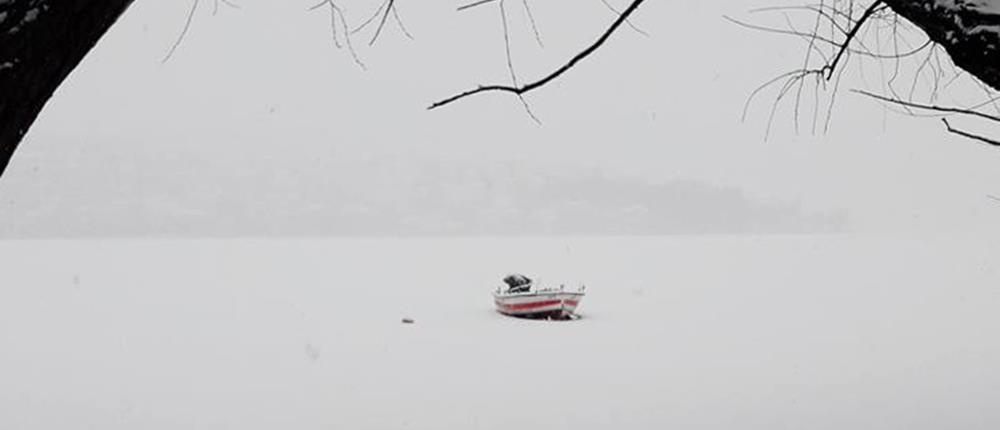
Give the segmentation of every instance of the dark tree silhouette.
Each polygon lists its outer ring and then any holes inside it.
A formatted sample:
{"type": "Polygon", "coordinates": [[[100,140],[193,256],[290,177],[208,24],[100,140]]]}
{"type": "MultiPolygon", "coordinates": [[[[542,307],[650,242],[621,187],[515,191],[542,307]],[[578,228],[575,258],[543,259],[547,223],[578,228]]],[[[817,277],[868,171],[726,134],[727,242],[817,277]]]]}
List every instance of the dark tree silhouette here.
{"type": "Polygon", "coordinates": [[[4,171],[19,142],[55,90],[131,3],[133,0],[0,0],[0,175],[4,171]]]}
{"type": "Polygon", "coordinates": [[[947,50],[953,62],[995,90],[1000,90],[1000,0],[883,0],[897,14],[915,24],[925,32],[930,39],[947,50]]]}
{"type": "MultiPolygon", "coordinates": [[[[822,0],[818,3],[762,8],[752,12],[781,13],[785,19],[784,25],[761,25],[726,17],[731,21],[748,28],[800,38],[807,45],[803,67],[783,73],[752,92],[746,106],[762,91],[776,86],[778,90],[768,121],[768,131],[778,104],[787,99],[794,99],[795,126],[797,130],[804,89],[813,84],[816,94],[832,80],[832,91],[826,113],[827,127],[843,69],[851,56],[877,61],[884,72],[888,61],[890,73],[880,75],[881,94],[863,90],[852,90],[914,116],[928,115],[941,117],[947,131],[989,145],[1000,146],[997,139],[954,128],[945,116],[959,116],[989,123],[1000,123],[1000,116],[986,113],[984,109],[993,108],[999,115],[1000,67],[1000,0],[822,0]],[[941,91],[950,91],[953,82],[966,77],[985,94],[985,99],[965,106],[940,105],[936,102],[941,91]],[[929,82],[923,96],[916,91],[920,81],[929,82]]],[[[815,132],[819,101],[814,99],[813,128],[815,132]]]]}

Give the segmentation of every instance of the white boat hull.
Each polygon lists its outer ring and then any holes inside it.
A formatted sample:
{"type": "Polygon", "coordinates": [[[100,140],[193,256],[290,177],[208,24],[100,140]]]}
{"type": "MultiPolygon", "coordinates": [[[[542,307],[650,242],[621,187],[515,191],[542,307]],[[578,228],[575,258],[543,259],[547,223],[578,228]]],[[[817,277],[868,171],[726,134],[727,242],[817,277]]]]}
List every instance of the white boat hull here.
{"type": "Polygon", "coordinates": [[[580,292],[550,291],[541,291],[539,292],[517,293],[494,293],[494,298],[497,311],[506,315],[530,318],[545,318],[566,319],[572,317],[584,294],[580,292]]]}

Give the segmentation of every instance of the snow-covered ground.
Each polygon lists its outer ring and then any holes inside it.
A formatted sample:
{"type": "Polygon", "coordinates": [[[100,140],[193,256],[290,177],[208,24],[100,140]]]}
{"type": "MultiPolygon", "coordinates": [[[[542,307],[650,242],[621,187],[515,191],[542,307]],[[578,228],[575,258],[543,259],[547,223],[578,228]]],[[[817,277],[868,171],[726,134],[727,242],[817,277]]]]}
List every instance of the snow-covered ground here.
{"type": "Polygon", "coordinates": [[[889,238],[834,236],[682,236],[646,238],[103,240],[0,241],[0,429],[537,429],[944,429],[996,429],[1000,425],[1000,276],[996,262],[1000,241],[979,237],[889,238]],[[507,271],[520,271],[546,280],[585,281],[589,289],[576,322],[544,322],[509,319],[493,312],[489,291],[507,271]]]}

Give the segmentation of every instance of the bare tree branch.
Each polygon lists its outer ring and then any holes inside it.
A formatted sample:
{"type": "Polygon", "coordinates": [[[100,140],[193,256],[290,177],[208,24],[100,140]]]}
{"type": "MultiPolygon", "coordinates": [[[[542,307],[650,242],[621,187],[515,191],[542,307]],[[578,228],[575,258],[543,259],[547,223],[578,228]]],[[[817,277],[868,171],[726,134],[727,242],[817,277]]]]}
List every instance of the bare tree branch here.
{"type": "Polygon", "coordinates": [[[330,11],[332,36],[335,45],[338,49],[342,46],[338,37],[337,24],[338,20],[343,28],[344,42],[354,62],[363,70],[367,69],[365,65],[360,59],[356,51],[353,46],[351,39],[351,34],[342,9],[332,0],[321,0],[321,2],[309,8],[310,11],[318,9],[324,6],[328,6],[330,11]]]}
{"type": "Polygon", "coordinates": [[[191,26],[193,19],[195,13],[199,4],[200,0],[194,0],[189,11],[184,25],[180,34],[171,47],[166,55],[161,61],[161,63],[165,63],[170,59],[185,37],[191,26]]]}
{"type": "Polygon", "coordinates": [[[347,30],[348,26],[343,12],[337,5],[330,1],[331,13],[334,13],[338,16],[344,30],[344,35],[345,43],[352,58],[356,64],[364,70],[368,69],[360,59],[356,51],[353,46],[351,39],[350,34],[347,30]]]}
{"type": "Polygon", "coordinates": [[[741,117],[741,121],[745,121],[749,108],[749,107],[756,95],[773,84],[783,79],[788,79],[797,74],[802,73],[801,69],[787,72],[781,74],[762,84],[753,90],[745,102],[741,117]]]}
{"type": "MultiPolygon", "coordinates": [[[[814,97],[818,100],[820,87],[827,88],[823,82],[835,80],[829,99],[824,130],[828,128],[841,77],[852,54],[891,62],[876,61],[881,95],[862,90],[853,91],[885,103],[885,110],[917,117],[970,116],[1000,123],[1000,116],[987,114],[984,106],[991,106],[1000,114],[1000,97],[986,87],[997,88],[996,58],[998,54],[996,25],[1000,19],[980,2],[945,2],[929,0],[819,0],[818,4],[767,7],[751,10],[751,12],[780,12],[785,18],[787,27],[754,25],[723,16],[735,24],[752,29],[802,38],[806,46],[802,67],[780,75],[755,88],[744,105],[742,117],[745,121],[749,106],[764,89],[778,87],[767,121],[766,140],[778,105],[794,91],[794,125],[797,134],[800,123],[801,99],[809,84],[813,84],[814,97]],[[967,76],[986,93],[986,101],[971,107],[943,106],[936,104],[940,94],[963,76],[967,76]],[[803,10],[811,15],[808,27],[794,24],[789,17],[803,10]],[[911,34],[923,43],[911,44],[911,34]],[[927,97],[923,103],[914,102],[917,97],[927,97]]],[[[995,146],[995,139],[954,128],[945,120],[949,132],[995,146]]],[[[865,61],[857,61],[861,80],[868,84],[864,69],[865,61]]],[[[817,128],[818,102],[813,108],[813,133],[817,128]]]]}
{"type": "Polygon", "coordinates": [[[522,0],[523,6],[530,23],[532,29],[535,37],[536,41],[540,47],[545,48],[541,38],[534,16],[527,0],[522,0]]]}
{"type": "Polygon", "coordinates": [[[750,29],[771,33],[789,35],[801,37],[805,40],[815,40],[839,49],[843,48],[845,54],[854,54],[877,59],[893,59],[909,57],[918,53],[933,43],[929,38],[923,45],[903,53],[886,54],[874,52],[866,49],[860,50],[851,48],[843,42],[837,42],[832,39],[815,34],[796,30],[797,29],[782,29],[763,26],[747,23],[736,19],[723,14],[723,18],[737,25],[750,29]]]}
{"type": "Polygon", "coordinates": [[[457,10],[458,11],[466,10],[467,9],[485,4],[490,3],[498,0],[480,0],[464,5],[458,7],[457,10]]]}
{"type": "Polygon", "coordinates": [[[506,11],[504,5],[504,0],[500,0],[499,5],[499,11],[501,19],[503,34],[506,63],[510,76],[512,85],[518,86],[518,80],[514,69],[511,52],[509,32],[506,11]]]}
{"type": "Polygon", "coordinates": [[[388,0],[382,2],[372,15],[363,22],[349,32],[352,34],[357,33],[361,31],[378,18],[382,16],[382,12],[386,5],[388,0]]]}
{"type": "Polygon", "coordinates": [[[824,18],[842,35],[848,34],[848,30],[841,25],[836,19],[835,16],[828,13],[821,6],[809,5],[803,5],[801,6],[776,6],[751,9],[749,13],[755,13],[777,11],[788,11],[803,10],[815,13],[824,18]]]}
{"type": "Polygon", "coordinates": [[[606,42],[609,38],[645,0],[634,0],[629,6],[595,42],[573,57],[565,64],[541,79],[519,86],[493,85],[482,86],[466,91],[431,104],[428,109],[435,109],[461,99],[478,93],[495,91],[512,93],[519,96],[545,85],[558,77],[572,68],[580,61],[593,53],[606,42]]]}
{"type": "MultiPolygon", "coordinates": [[[[513,64],[511,50],[508,24],[504,0],[498,2],[503,32],[505,53],[507,64],[513,86],[518,86],[518,79],[513,64]]],[[[526,113],[534,122],[540,124],[538,117],[534,114],[525,98],[521,94],[517,95],[526,113]]]]}
{"type": "MultiPolygon", "coordinates": [[[[768,139],[778,105],[794,91],[793,121],[795,132],[799,132],[803,95],[807,86],[811,82],[814,99],[812,110],[811,132],[816,134],[820,114],[819,91],[826,88],[827,82],[835,79],[833,92],[826,110],[823,129],[828,131],[835,97],[838,90],[844,62],[853,54],[866,57],[899,60],[922,51],[927,44],[903,53],[899,51],[898,43],[893,44],[893,51],[887,54],[869,49],[863,41],[863,36],[872,26],[866,24],[890,8],[881,0],[877,0],[867,5],[858,18],[854,18],[854,0],[838,7],[836,1],[829,5],[826,0],[821,0],[819,5],[789,6],[754,9],[750,12],[781,11],[788,29],[763,26],[746,23],[727,16],[722,18],[743,27],[766,32],[800,37],[806,42],[807,47],[801,68],[778,76],[758,87],[752,92],[745,103],[742,116],[744,121],[751,101],[763,90],[782,81],[782,83],[769,111],[764,140],[768,139]],[[788,11],[808,11],[815,15],[807,31],[800,31],[793,23],[788,11]],[[828,22],[829,36],[820,34],[828,22]],[[831,51],[828,56],[822,47],[829,47],[831,51]]],[[[882,44],[876,39],[875,49],[881,51],[882,44]]]]}
{"type": "Polygon", "coordinates": [[[339,49],[342,47],[339,38],[337,30],[337,16],[336,12],[337,10],[331,0],[324,0],[319,3],[311,7],[307,10],[311,11],[315,10],[325,5],[331,5],[330,12],[331,19],[330,24],[332,37],[335,47],[339,49]]]}
{"type": "Polygon", "coordinates": [[[394,20],[397,24],[399,28],[408,39],[415,40],[411,33],[407,29],[399,15],[396,7],[392,7],[391,9],[393,16],[394,20]]]}
{"type": "Polygon", "coordinates": [[[220,7],[220,3],[224,5],[233,9],[241,9],[241,6],[229,0],[214,0],[213,5],[213,10],[212,14],[213,16],[217,15],[220,7]]]}
{"type": "MultiPolygon", "coordinates": [[[[649,34],[632,23],[631,20],[626,20],[625,23],[631,28],[638,33],[648,37],[649,34]]],[[[617,15],[621,16],[621,12],[607,0],[601,0],[602,3],[611,11],[617,15]]]]}
{"type": "Polygon", "coordinates": [[[974,134],[961,130],[953,128],[949,123],[946,118],[940,118],[945,125],[947,130],[952,133],[993,146],[1000,147],[1000,141],[995,140],[982,136],[974,134]]]}
{"type": "Polygon", "coordinates": [[[401,19],[396,9],[395,0],[384,0],[378,7],[372,15],[356,27],[350,30],[348,34],[354,34],[362,31],[377,20],[378,24],[374,33],[368,44],[371,46],[375,43],[383,30],[388,19],[391,13],[394,20],[406,37],[412,40],[413,36],[406,28],[401,19]]]}
{"type": "Polygon", "coordinates": [[[382,15],[381,19],[372,38],[369,43],[369,47],[374,44],[382,30],[383,29],[389,15],[393,9],[395,0],[387,0],[387,6],[385,7],[385,11],[382,15]]]}
{"type": "Polygon", "coordinates": [[[838,63],[847,49],[848,46],[864,23],[879,7],[883,6],[882,0],[877,0],[871,4],[854,24],[854,25],[846,36],[844,42],[831,63],[824,67],[828,72],[825,79],[830,80],[833,70],[835,70],[838,63]]]}
{"type": "Polygon", "coordinates": [[[973,116],[996,122],[1000,122],[1000,117],[995,116],[971,109],[943,106],[923,104],[914,102],[891,98],[879,95],[862,90],[855,89],[851,91],[860,94],[885,102],[907,107],[933,111],[951,114],[959,114],[973,116]]]}

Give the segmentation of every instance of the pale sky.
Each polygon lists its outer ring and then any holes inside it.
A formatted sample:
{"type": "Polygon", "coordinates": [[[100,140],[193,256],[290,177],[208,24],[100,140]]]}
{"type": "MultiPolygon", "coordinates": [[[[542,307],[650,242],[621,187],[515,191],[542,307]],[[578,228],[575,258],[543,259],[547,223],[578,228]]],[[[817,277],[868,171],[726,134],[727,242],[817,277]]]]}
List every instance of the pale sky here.
{"type": "MultiPolygon", "coordinates": [[[[757,85],[800,64],[804,48],[800,41],[744,29],[722,19],[724,14],[750,20],[749,9],[774,4],[758,0],[731,2],[646,2],[632,21],[649,36],[622,27],[597,53],[551,84],[526,96],[541,125],[532,122],[516,99],[506,94],[484,94],[435,111],[424,110],[430,102],[477,85],[508,81],[502,29],[496,4],[456,13],[456,2],[395,2],[413,40],[408,40],[391,21],[373,47],[368,45],[370,30],[351,39],[367,69],[357,66],[347,51],[333,46],[327,10],[307,12],[310,2],[243,0],[239,11],[223,7],[213,17],[211,0],[203,2],[185,39],[169,62],[160,63],[182,28],[190,3],[138,0],[54,95],[18,150],[0,185],[0,219],[10,226],[25,222],[60,201],[107,202],[107,217],[138,218],[209,188],[217,195],[240,195],[216,210],[219,217],[239,213],[254,196],[254,175],[273,175],[279,191],[291,193],[317,183],[344,179],[332,170],[359,160],[390,158],[416,163],[451,163],[470,167],[506,163],[537,169],[596,170],[649,186],[680,180],[743,192],[750,200],[802,207],[808,213],[847,213],[853,232],[974,232],[994,226],[1000,204],[986,196],[1000,193],[1000,151],[945,133],[938,119],[912,118],[885,111],[878,103],[844,90],[852,88],[877,88],[870,69],[866,81],[852,74],[843,78],[829,133],[812,135],[806,126],[796,135],[790,109],[778,109],[770,140],[763,139],[772,92],[752,106],[746,123],[739,121],[743,103],[757,85]],[[114,193],[107,190],[128,183],[131,191],[114,193]]],[[[544,49],[537,46],[519,1],[508,4],[512,61],[521,81],[542,75],[591,42],[615,17],[597,0],[585,2],[532,2],[544,49]]],[[[45,217],[55,233],[79,221],[72,204],[62,204],[57,217],[45,217]]],[[[375,2],[342,3],[353,26],[374,12],[375,2]]]]}

